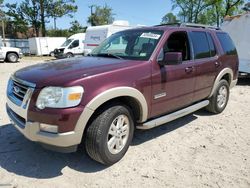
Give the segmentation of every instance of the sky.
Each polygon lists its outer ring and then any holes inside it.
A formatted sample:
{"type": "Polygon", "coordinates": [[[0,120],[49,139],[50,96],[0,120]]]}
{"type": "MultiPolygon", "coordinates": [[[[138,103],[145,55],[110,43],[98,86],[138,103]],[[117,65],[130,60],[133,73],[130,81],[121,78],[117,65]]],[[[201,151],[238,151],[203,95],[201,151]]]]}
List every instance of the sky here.
{"type": "MultiPolygon", "coordinates": [[[[66,16],[57,20],[57,27],[62,29],[66,29],[70,27],[70,22],[74,20],[79,21],[81,25],[86,26],[87,24],[87,18],[90,14],[90,10],[89,5],[97,5],[104,6],[105,3],[113,9],[114,16],[115,20],[125,20],[129,21],[130,25],[135,25],[139,24],[144,25],[155,25],[160,24],[162,18],[166,13],[170,12],[172,7],[171,0],[122,0],[124,1],[118,0],[76,0],[76,4],[78,7],[78,11],[74,15],[72,19],[66,16]]],[[[10,3],[21,2],[21,0],[4,0],[4,3],[10,3]]],[[[51,19],[50,22],[45,25],[49,28],[53,28],[53,22],[51,19]]]]}

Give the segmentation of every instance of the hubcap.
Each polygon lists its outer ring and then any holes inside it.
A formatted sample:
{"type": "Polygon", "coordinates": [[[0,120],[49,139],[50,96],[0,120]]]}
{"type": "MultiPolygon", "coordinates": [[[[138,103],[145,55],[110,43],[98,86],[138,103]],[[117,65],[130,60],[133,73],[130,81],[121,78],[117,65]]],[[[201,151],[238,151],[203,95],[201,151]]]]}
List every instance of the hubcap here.
{"type": "Polygon", "coordinates": [[[219,108],[223,108],[226,104],[228,95],[228,92],[226,86],[222,86],[219,90],[217,98],[217,103],[219,108]]]}
{"type": "Polygon", "coordinates": [[[107,138],[107,143],[108,149],[112,154],[116,154],[120,152],[124,147],[126,144],[128,140],[129,132],[129,120],[127,116],[125,115],[120,115],[114,119],[110,126],[107,138]]]}
{"type": "Polygon", "coordinates": [[[18,58],[14,55],[12,55],[9,57],[11,62],[15,62],[17,59],[18,58]]]}

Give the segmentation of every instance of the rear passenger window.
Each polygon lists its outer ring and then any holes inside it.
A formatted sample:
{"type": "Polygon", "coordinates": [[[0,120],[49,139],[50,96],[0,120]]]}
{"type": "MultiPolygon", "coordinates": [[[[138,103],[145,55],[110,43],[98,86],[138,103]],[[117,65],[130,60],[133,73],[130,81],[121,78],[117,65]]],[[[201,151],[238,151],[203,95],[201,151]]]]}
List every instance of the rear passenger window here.
{"type": "Polygon", "coordinates": [[[220,42],[225,54],[230,55],[236,55],[237,53],[236,49],[231,38],[230,38],[228,34],[224,33],[216,33],[217,36],[220,42]]]}
{"type": "Polygon", "coordinates": [[[214,43],[214,42],[210,33],[207,33],[208,40],[210,48],[210,56],[213,57],[216,55],[216,49],[214,43]]]}
{"type": "Polygon", "coordinates": [[[210,57],[210,48],[208,42],[207,37],[205,32],[192,32],[191,34],[192,44],[193,42],[194,54],[194,58],[197,59],[207,58],[210,57]]]}

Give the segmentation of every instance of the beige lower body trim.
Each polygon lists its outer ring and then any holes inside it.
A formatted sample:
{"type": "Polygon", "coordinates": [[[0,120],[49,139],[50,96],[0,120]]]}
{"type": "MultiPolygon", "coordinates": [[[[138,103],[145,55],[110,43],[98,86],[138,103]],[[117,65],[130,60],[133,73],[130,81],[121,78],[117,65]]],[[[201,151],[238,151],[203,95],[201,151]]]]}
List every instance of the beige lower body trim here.
{"type": "Polygon", "coordinates": [[[238,79],[236,79],[232,81],[230,85],[230,89],[236,86],[236,85],[238,81],[238,79]]]}

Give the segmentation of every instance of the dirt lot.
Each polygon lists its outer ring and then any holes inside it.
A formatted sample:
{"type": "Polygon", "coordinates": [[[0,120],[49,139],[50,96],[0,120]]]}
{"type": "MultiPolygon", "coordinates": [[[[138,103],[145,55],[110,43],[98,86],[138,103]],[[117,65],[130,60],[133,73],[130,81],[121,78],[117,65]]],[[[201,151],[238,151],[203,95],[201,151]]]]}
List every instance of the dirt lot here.
{"type": "Polygon", "coordinates": [[[82,151],[71,154],[61,154],[45,150],[40,145],[31,142],[26,139],[10,125],[5,110],[5,93],[7,81],[11,73],[18,69],[35,63],[36,58],[29,59],[25,58],[21,63],[12,64],[8,63],[0,64],[0,104],[2,108],[0,110],[0,187],[99,187],[193,187],[221,187],[250,188],[250,182],[250,80],[240,80],[239,84],[232,90],[228,106],[222,114],[218,115],[211,115],[202,110],[175,121],[154,129],[146,131],[136,131],[132,145],[123,159],[116,164],[110,167],[103,166],[93,161],[82,151]]]}

